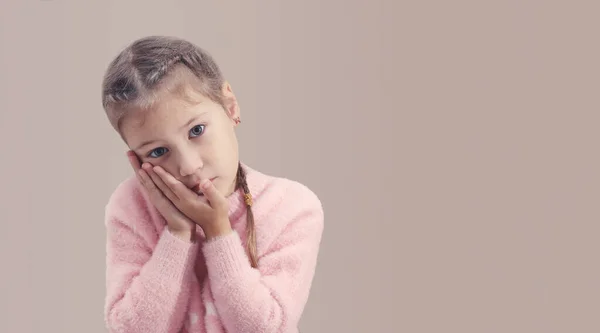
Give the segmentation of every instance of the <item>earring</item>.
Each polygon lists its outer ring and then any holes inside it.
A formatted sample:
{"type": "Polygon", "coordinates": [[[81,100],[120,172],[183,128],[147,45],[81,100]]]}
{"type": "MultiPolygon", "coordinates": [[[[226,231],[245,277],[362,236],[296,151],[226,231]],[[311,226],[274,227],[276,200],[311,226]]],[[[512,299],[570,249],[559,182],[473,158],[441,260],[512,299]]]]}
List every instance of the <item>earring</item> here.
{"type": "Polygon", "coordinates": [[[237,125],[241,123],[241,121],[240,117],[238,117],[234,119],[234,121],[236,124],[237,125]]]}

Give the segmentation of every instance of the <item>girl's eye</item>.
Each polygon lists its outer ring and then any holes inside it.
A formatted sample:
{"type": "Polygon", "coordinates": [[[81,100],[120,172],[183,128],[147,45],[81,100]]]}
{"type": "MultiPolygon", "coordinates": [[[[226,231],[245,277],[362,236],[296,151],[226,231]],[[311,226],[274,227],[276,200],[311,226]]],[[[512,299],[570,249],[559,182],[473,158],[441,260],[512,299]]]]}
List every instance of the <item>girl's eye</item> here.
{"type": "Polygon", "coordinates": [[[199,136],[204,132],[204,125],[196,125],[190,130],[190,134],[192,137],[199,136]]]}
{"type": "MultiPolygon", "coordinates": [[[[167,153],[168,149],[163,147],[159,147],[151,151],[148,155],[148,157],[155,158],[157,158],[167,153]]],[[[195,137],[202,135],[204,131],[205,127],[205,125],[195,125],[190,131],[190,136],[195,137]]]]}
{"type": "Polygon", "coordinates": [[[167,152],[167,149],[163,147],[159,147],[151,151],[148,155],[148,157],[157,158],[161,156],[167,152]]]}

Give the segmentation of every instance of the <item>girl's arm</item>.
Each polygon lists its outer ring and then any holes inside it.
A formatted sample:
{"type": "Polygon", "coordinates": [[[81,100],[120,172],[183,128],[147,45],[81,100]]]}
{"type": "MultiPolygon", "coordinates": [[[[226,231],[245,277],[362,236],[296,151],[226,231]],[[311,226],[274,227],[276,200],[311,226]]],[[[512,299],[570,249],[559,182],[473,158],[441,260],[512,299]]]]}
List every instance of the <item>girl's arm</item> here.
{"type": "Polygon", "coordinates": [[[252,269],[237,231],[208,241],[202,248],[206,262],[216,309],[221,321],[228,332],[246,332],[261,333],[290,332],[296,329],[308,297],[315,270],[324,223],[324,216],[321,204],[317,197],[305,187],[296,185],[288,193],[279,207],[269,219],[286,225],[282,232],[270,246],[270,250],[259,258],[258,269],[252,269]]]}
{"type": "MultiPolygon", "coordinates": [[[[140,221],[141,216],[126,217],[119,213],[124,209],[110,209],[114,206],[107,206],[107,216],[106,220],[107,234],[106,290],[105,319],[109,332],[134,333],[150,333],[155,332],[178,333],[183,323],[189,296],[190,283],[197,251],[197,244],[179,239],[164,228],[154,248],[149,248],[148,237],[144,238],[141,233],[136,232],[130,221],[140,221]]],[[[150,231],[145,227],[145,232],[150,231]]]]}

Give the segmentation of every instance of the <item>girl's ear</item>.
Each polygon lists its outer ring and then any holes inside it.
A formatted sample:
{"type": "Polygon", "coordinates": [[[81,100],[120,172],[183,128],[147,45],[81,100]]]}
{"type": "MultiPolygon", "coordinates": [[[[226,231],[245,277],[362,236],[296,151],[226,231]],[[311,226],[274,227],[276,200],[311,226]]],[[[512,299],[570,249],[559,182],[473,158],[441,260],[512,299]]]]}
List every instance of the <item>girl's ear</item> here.
{"type": "Polygon", "coordinates": [[[231,85],[226,81],[223,85],[222,91],[227,114],[232,121],[240,117],[240,109],[235,95],[232,90],[231,85]]]}

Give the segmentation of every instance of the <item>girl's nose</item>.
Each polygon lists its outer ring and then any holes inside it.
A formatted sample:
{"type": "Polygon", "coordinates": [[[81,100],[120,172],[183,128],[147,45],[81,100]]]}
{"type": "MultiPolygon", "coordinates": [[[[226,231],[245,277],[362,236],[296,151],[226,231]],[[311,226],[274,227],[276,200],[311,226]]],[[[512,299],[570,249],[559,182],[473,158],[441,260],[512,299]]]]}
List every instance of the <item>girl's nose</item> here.
{"type": "Polygon", "coordinates": [[[182,154],[179,163],[179,168],[180,176],[185,177],[195,174],[197,170],[203,168],[203,162],[201,157],[197,153],[193,154],[187,153],[189,154],[182,154]]]}

